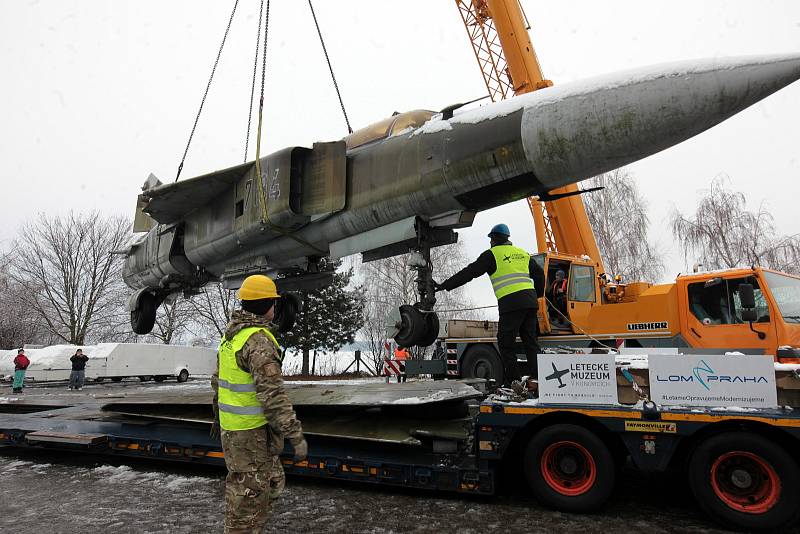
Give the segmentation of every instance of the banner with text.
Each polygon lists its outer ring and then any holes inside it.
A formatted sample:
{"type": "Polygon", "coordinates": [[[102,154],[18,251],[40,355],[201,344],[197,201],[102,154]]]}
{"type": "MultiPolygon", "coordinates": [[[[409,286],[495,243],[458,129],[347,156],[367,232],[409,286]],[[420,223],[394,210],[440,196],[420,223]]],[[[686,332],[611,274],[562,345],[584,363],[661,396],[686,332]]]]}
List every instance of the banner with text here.
{"type": "Polygon", "coordinates": [[[670,405],[755,408],[768,408],[777,406],[777,392],[775,378],[774,362],[772,356],[718,355],[649,355],[649,382],[651,399],[658,404],[670,405]]]}
{"type": "Polygon", "coordinates": [[[555,354],[539,354],[538,361],[539,402],[543,404],[616,404],[618,400],[615,364],[615,357],[611,355],[555,354]]]}

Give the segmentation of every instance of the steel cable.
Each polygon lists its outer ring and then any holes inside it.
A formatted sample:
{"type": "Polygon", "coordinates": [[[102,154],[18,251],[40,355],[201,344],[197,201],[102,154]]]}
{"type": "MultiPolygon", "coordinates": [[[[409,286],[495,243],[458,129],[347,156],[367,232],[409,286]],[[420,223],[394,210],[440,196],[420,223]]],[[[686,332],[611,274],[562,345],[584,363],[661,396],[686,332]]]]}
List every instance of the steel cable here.
{"type": "Polygon", "coordinates": [[[194,134],[208,94],[217,67],[227,38],[229,33],[232,22],[237,9],[239,0],[235,0],[234,4],[221,44],[214,62],[210,76],[204,93],[202,98],[201,103],[192,128],[190,134],[183,156],[179,165],[175,180],[177,182],[181,173],[194,134]]]}

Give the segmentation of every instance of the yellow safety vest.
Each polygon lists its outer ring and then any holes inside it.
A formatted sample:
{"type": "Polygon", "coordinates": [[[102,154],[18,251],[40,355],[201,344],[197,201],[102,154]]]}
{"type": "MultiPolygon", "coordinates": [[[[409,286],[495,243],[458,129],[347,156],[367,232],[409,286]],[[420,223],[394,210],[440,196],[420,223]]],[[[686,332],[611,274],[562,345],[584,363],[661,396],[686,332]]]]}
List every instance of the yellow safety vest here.
{"type": "Polygon", "coordinates": [[[239,368],[236,361],[236,355],[243,347],[249,338],[257,332],[264,332],[280,351],[280,346],[271,332],[264,327],[250,327],[240,330],[230,341],[223,337],[219,346],[218,395],[219,421],[222,429],[236,431],[254,429],[265,425],[267,420],[262,407],[256,396],[256,390],[252,374],[239,368]]]}
{"type": "Polygon", "coordinates": [[[533,281],[530,277],[529,266],[531,256],[524,249],[511,245],[498,245],[490,249],[496,259],[496,270],[490,276],[494,291],[498,300],[503,297],[516,292],[535,288],[533,281]]]}

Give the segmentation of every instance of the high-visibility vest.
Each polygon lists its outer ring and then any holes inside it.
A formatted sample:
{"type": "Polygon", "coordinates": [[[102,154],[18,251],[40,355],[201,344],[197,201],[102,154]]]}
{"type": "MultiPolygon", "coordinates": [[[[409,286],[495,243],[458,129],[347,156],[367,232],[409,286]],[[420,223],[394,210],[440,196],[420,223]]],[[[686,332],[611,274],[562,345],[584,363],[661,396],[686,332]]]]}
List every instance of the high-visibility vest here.
{"type": "Polygon", "coordinates": [[[511,245],[498,245],[490,249],[496,260],[496,270],[490,276],[495,294],[498,299],[516,292],[535,288],[533,281],[530,277],[529,268],[531,256],[524,249],[511,245]]]}
{"type": "Polygon", "coordinates": [[[262,407],[256,396],[256,389],[252,374],[239,368],[236,361],[236,355],[243,347],[249,338],[257,332],[264,332],[280,351],[280,347],[272,333],[264,327],[250,327],[240,330],[230,341],[223,337],[219,346],[218,395],[219,421],[221,429],[236,431],[254,429],[265,425],[267,420],[262,407]]]}
{"type": "Polygon", "coordinates": [[[566,279],[561,279],[563,280],[555,280],[552,287],[553,293],[555,296],[559,291],[562,293],[566,293],[567,281],[566,279]]]}

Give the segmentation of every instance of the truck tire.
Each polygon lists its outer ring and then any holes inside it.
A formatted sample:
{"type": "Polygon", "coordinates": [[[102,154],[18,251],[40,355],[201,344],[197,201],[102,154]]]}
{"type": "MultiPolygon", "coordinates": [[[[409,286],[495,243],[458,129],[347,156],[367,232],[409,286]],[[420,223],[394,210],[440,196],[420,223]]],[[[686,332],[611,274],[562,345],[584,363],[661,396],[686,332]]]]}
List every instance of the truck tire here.
{"type": "Polygon", "coordinates": [[[117,383],[122,381],[123,377],[113,377],[110,379],[114,382],[118,382],[117,383]]]}
{"type": "Polygon", "coordinates": [[[160,383],[164,382],[166,378],[165,376],[154,376],[153,378],[155,382],[160,383]]]}
{"type": "Polygon", "coordinates": [[[499,384],[503,384],[503,367],[499,356],[497,352],[493,347],[486,345],[474,345],[465,351],[461,364],[461,376],[465,378],[478,378],[493,379],[499,384]]]}
{"type": "Polygon", "coordinates": [[[178,375],[177,376],[177,380],[179,383],[183,383],[187,381],[189,377],[189,373],[186,369],[182,369],[178,375]]]}
{"type": "Polygon", "coordinates": [[[142,382],[146,382],[150,380],[154,377],[144,375],[138,377],[141,383],[142,382]]]}
{"type": "Polygon", "coordinates": [[[558,424],[544,428],[533,436],[525,450],[523,468],[526,479],[536,499],[540,502],[559,511],[583,513],[595,511],[604,505],[613,492],[616,475],[614,458],[606,445],[596,434],[580,426],[569,424],[558,424]]]}
{"type": "Polygon", "coordinates": [[[744,432],[725,432],[711,437],[700,443],[691,455],[688,467],[688,478],[693,494],[703,510],[716,521],[728,528],[736,530],[783,530],[800,519],[800,476],[798,463],[779,445],[760,435],[744,432]]]}

